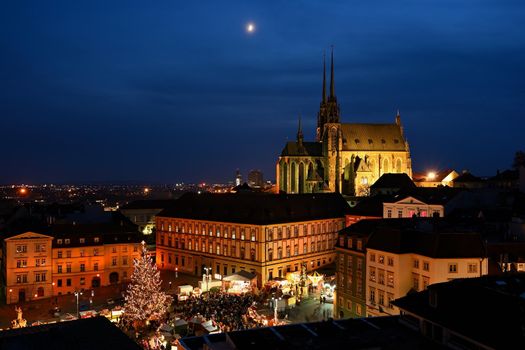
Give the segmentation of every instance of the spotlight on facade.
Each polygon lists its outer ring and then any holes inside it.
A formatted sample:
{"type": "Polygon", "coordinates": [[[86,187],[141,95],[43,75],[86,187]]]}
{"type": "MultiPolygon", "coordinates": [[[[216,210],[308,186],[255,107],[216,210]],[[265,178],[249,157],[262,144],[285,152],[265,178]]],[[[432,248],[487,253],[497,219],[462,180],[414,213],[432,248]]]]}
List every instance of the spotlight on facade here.
{"type": "Polygon", "coordinates": [[[432,172],[428,172],[427,176],[427,180],[434,180],[436,177],[436,173],[431,171],[432,172]]]}

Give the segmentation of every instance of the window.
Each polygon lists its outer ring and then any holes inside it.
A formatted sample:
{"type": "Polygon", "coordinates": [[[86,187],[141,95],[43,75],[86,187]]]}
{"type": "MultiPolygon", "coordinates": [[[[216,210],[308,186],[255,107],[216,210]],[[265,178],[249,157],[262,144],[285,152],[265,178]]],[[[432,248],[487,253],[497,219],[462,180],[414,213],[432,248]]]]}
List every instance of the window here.
{"type": "Polygon", "coordinates": [[[235,241],[236,237],[236,234],[235,229],[232,229],[232,234],[231,232],[232,236],[232,240],[233,238],[235,241]]]}
{"type": "Polygon", "coordinates": [[[388,257],[387,260],[388,267],[389,266],[393,266],[394,264],[394,259],[392,257],[388,257]]]}
{"type": "Polygon", "coordinates": [[[429,262],[425,261],[423,261],[423,270],[425,271],[429,271],[429,262]]]}
{"type": "Polygon", "coordinates": [[[268,260],[271,261],[273,260],[273,249],[270,248],[268,251],[268,260]]]}
{"type": "Polygon", "coordinates": [[[419,261],[418,259],[414,259],[413,262],[413,267],[417,269],[419,268],[419,261]]]}
{"type": "Polygon", "coordinates": [[[423,276],[422,279],[422,286],[424,290],[426,290],[429,284],[429,277],[423,276]]]}
{"type": "Polygon", "coordinates": [[[391,309],[394,307],[392,303],[392,302],[394,299],[394,295],[390,293],[387,293],[387,307],[391,309]]]}
{"type": "Polygon", "coordinates": [[[419,291],[419,275],[417,274],[412,274],[413,286],[412,286],[415,291],[419,291]]]}
{"type": "Polygon", "coordinates": [[[40,243],[36,243],[38,244],[35,244],[35,252],[44,252],[46,251],[46,247],[45,244],[40,243]]]}
{"type": "Polygon", "coordinates": [[[392,218],[392,211],[393,210],[389,209],[387,211],[387,218],[392,218]]]}
{"type": "Polygon", "coordinates": [[[378,301],[379,305],[383,305],[383,306],[385,305],[384,296],[384,292],[382,291],[378,291],[378,301]]]}
{"type": "Polygon", "coordinates": [[[41,275],[41,281],[44,282],[46,281],[46,272],[42,272],[41,275]]]}
{"type": "Polygon", "coordinates": [[[35,276],[35,282],[40,282],[40,273],[36,273],[35,276]]]}
{"type": "Polygon", "coordinates": [[[378,272],[378,283],[382,285],[386,284],[385,283],[385,271],[381,269],[379,269],[378,272]]]}
{"type": "Polygon", "coordinates": [[[112,253],[116,253],[117,251],[116,247],[112,247],[112,253]]]}
{"type": "Polygon", "coordinates": [[[402,218],[403,216],[403,211],[402,210],[398,210],[398,218],[402,218]]]}
{"type": "Polygon", "coordinates": [[[127,257],[122,257],[122,263],[124,266],[128,265],[128,262],[127,257]]]}
{"type": "Polygon", "coordinates": [[[93,250],[93,254],[94,256],[98,256],[99,252],[98,248],[94,248],[93,250]]]}
{"type": "Polygon", "coordinates": [[[252,230],[251,233],[251,241],[256,241],[256,235],[255,230],[252,230]]]}
{"type": "Polygon", "coordinates": [[[112,266],[116,266],[117,264],[117,257],[112,257],[112,266]]]}
{"type": "Polygon", "coordinates": [[[296,243],[296,245],[294,245],[294,255],[298,255],[299,253],[299,247],[296,243]]]}
{"type": "Polygon", "coordinates": [[[369,298],[369,302],[373,305],[375,304],[375,299],[376,301],[375,294],[375,290],[374,288],[370,288],[369,298]]]}
{"type": "Polygon", "coordinates": [[[363,240],[359,239],[357,241],[357,250],[362,250],[362,241],[363,240]]]}
{"type": "Polygon", "coordinates": [[[60,273],[58,274],[62,273],[62,265],[57,265],[57,273],[60,273]]]}
{"type": "Polygon", "coordinates": [[[94,271],[98,271],[99,269],[99,263],[97,262],[95,262],[93,266],[94,267],[94,271]]]}
{"type": "Polygon", "coordinates": [[[394,274],[393,272],[387,271],[387,286],[392,287],[394,287],[394,274]]]}
{"type": "Polygon", "coordinates": [[[63,240],[61,239],[57,239],[57,244],[59,244],[59,245],[63,243],[63,240]]]}
{"type": "Polygon", "coordinates": [[[358,258],[357,261],[357,271],[361,272],[362,271],[363,261],[363,260],[358,258]]]}
{"type": "Polygon", "coordinates": [[[70,239],[65,239],[65,244],[70,244],[70,239]]]}
{"type": "Polygon", "coordinates": [[[352,249],[353,247],[353,242],[352,238],[349,238],[347,242],[348,242],[348,248],[352,249]]]}
{"type": "Polygon", "coordinates": [[[80,266],[80,272],[85,272],[85,263],[81,263],[80,266]]]}
{"type": "Polygon", "coordinates": [[[67,273],[71,273],[71,265],[69,262],[66,266],[66,271],[67,273]]]}
{"type": "Polygon", "coordinates": [[[241,229],[241,240],[245,240],[245,230],[243,229],[241,229]]]}
{"type": "Polygon", "coordinates": [[[71,251],[69,250],[67,251],[66,252],[66,258],[71,258],[71,251]]]}
{"type": "Polygon", "coordinates": [[[216,254],[219,255],[221,254],[220,249],[220,244],[217,244],[216,247],[216,254]]]}
{"type": "Polygon", "coordinates": [[[478,271],[478,267],[476,263],[473,264],[469,263],[468,266],[468,273],[477,273],[478,271]]]}
{"type": "Polygon", "coordinates": [[[25,260],[17,260],[17,268],[22,268],[27,267],[27,260],[23,259],[25,260]]]}
{"type": "Polygon", "coordinates": [[[371,253],[370,257],[370,261],[373,262],[375,262],[376,258],[375,254],[371,253]]]}
{"type": "Polygon", "coordinates": [[[84,251],[82,248],[80,251],[80,257],[83,257],[84,255],[84,251]]]}
{"type": "Polygon", "coordinates": [[[449,273],[456,273],[458,272],[457,267],[457,263],[452,263],[448,265],[449,271],[449,273]]]}
{"type": "Polygon", "coordinates": [[[384,264],[384,257],[383,255],[379,255],[379,257],[378,261],[380,264],[384,264]]]}
{"type": "Polygon", "coordinates": [[[71,279],[67,278],[69,279],[66,279],[66,286],[71,286],[71,279]]]}
{"type": "Polygon", "coordinates": [[[27,251],[27,245],[17,245],[16,248],[16,253],[26,253],[27,251]]]}
{"type": "Polygon", "coordinates": [[[86,278],[82,277],[80,279],[80,285],[85,285],[85,279],[86,278]]]}
{"type": "Polygon", "coordinates": [[[62,251],[59,250],[57,253],[57,258],[62,258],[62,251]]]}
{"type": "Polygon", "coordinates": [[[83,244],[84,242],[85,244],[85,238],[80,238],[79,241],[79,243],[83,244]]]}
{"type": "Polygon", "coordinates": [[[94,240],[95,243],[98,243],[99,241],[99,237],[95,237],[94,240]]]}
{"type": "Polygon", "coordinates": [[[369,277],[370,281],[375,282],[376,280],[376,268],[371,267],[370,270],[370,275],[369,277]]]}
{"type": "Polygon", "coordinates": [[[62,279],[58,279],[57,281],[57,285],[58,287],[62,287],[62,279]]]}
{"type": "Polygon", "coordinates": [[[290,246],[287,246],[286,249],[286,257],[288,258],[290,257],[290,253],[291,251],[290,246]]]}

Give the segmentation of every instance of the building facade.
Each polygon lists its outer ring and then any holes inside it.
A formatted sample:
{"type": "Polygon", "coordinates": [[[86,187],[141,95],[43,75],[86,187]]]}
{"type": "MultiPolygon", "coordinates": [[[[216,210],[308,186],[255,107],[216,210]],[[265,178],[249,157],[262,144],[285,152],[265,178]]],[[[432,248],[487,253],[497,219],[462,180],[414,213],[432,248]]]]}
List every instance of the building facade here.
{"type": "Polygon", "coordinates": [[[164,211],[157,216],[157,264],[160,269],[177,270],[196,275],[202,275],[205,267],[211,267],[214,274],[223,276],[244,270],[258,275],[258,283],[262,284],[275,277],[284,277],[287,272],[300,271],[302,265],[306,265],[308,271],[333,262],[335,255],[334,246],[337,233],[344,225],[344,212],[347,208],[346,201],[339,195],[334,194],[304,195],[281,195],[248,193],[238,194],[194,194],[188,193],[179,199],[176,207],[164,211]]]}
{"type": "Polygon", "coordinates": [[[403,228],[394,230],[379,230],[372,235],[368,242],[366,255],[367,301],[366,316],[382,316],[399,314],[399,309],[392,304],[393,300],[403,297],[412,291],[416,292],[426,290],[429,285],[448,281],[453,279],[477,277],[488,274],[488,260],[485,256],[485,247],[481,236],[476,233],[468,233],[428,232],[408,230],[403,228]]]}
{"type": "Polygon", "coordinates": [[[140,236],[133,225],[130,232],[124,226],[121,233],[103,225],[54,225],[50,234],[43,234],[32,232],[26,232],[12,235],[3,240],[2,278],[6,303],[15,303],[50,297],[54,295],[70,294],[76,291],[125,282],[130,278],[133,271],[133,260],[140,256],[140,236]]]}
{"type": "Polygon", "coordinates": [[[411,177],[412,171],[409,147],[404,135],[399,112],[393,124],[379,124],[341,123],[339,106],[335,92],[333,53],[332,51],[331,61],[331,78],[329,95],[326,94],[326,73],[323,69],[323,88],[322,97],[317,119],[316,142],[305,142],[300,121],[296,142],[287,142],[278,160],[276,167],[276,180],[279,191],[294,193],[335,192],[349,195],[369,195],[369,186],[385,173],[405,173],[411,177]]]}
{"type": "Polygon", "coordinates": [[[2,270],[5,291],[6,303],[14,303],[32,300],[52,295],[52,236],[31,232],[26,232],[3,239],[3,248],[4,256],[2,270]]]}

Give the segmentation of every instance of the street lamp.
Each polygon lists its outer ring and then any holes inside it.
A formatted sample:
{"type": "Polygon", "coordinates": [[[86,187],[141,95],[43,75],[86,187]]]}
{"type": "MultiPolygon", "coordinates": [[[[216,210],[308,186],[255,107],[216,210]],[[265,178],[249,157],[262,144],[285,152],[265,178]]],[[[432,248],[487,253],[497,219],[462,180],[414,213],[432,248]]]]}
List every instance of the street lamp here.
{"type": "Polygon", "coordinates": [[[178,267],[176,267],[175,270],[175,278],[178,278],[178,267]]]}
{"type": "Polygon", "coordinates": [[[11,289],[9,289],[9,301],[10,305],[12,301],[12,294],[13,290],[11,289]]]}
{"type": "Polygon", "coordinates": [[[74,294],[76,298],[77,315],[77,319],[80,319],[79,308],[79,296],[83,294],[82,293],[81,291],[75,291],[74,294]]]}
{"type": "Polygon", "coordinates": [[[278,303],[281,299],[282,298],[278,298],[272,297],[273,302],[274,306],[274,325],[278,324],[277,323],[278,315],[277,316],[278,303]]]}
{"type": "Polygon", "coordinates": [[[210,271],[211,271],[211,267],[204,267],[204,269],[206,272],[204,276],[204,279],[206,283],[206,291],[209,292],[209,280],[211,276],[210,271]]]}

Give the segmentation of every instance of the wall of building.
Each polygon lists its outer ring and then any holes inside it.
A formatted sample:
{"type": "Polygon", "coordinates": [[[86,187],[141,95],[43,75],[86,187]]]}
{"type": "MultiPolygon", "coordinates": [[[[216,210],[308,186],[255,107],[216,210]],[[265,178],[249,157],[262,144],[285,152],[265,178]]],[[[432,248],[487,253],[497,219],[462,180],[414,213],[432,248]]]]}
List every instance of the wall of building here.
{"type": "Polygon", "coordinates": [[[243,270],[258,274],[258,283],[265,283],[269,278],[285,276],[286,272],[299,271],[302,263],[306,263],[308,270],[312,270],[332,262],[335,256],[334,247],[337,231],[341,229],[344,222],[343,218],[270,225],[254,225],[158,217],[157,222],[157,266],[161,269],[173,270],[177,267],[179,271],[201,276],[204,267],[212,267],[214,274],[227,275],[243,270]]]}

